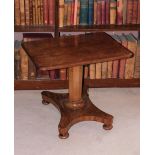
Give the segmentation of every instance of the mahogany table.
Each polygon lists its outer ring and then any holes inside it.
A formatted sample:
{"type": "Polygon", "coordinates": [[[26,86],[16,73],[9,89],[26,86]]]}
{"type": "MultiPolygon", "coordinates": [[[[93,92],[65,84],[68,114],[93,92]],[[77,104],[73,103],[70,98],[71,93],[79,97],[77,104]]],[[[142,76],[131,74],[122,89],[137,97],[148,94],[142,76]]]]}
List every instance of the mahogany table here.
{"type": "Polygon", "coordinates": [[[68,131],[72,125],[78,122],[83,121],[97,121],[103,123],[103,127],[106,131],[112,129],[113,116],[102,111],[95,106],[91,101],[87,92],[87,88],[83,86],[83,65],[108,61],[119,59],[126,59],[131,57],[134,54],[117,42],[107,34],[103,32],[95,33],[86,35],[82,35],[63,37],[43,40],[37,41],[27,42],[23,42],[22,46],[30,57],[38,69],[43,70],[49,70],[65,68],[69,68],[69,93],[61,94],[63,93],[55,93],[47,91],[42,91],[42,103],[46,105],[47,104],[51,103],[55,105],[61,113],[61,117],[59,125],[58,124],[59,136],[61,138],[67,138],[69,135],[68,131]]]}

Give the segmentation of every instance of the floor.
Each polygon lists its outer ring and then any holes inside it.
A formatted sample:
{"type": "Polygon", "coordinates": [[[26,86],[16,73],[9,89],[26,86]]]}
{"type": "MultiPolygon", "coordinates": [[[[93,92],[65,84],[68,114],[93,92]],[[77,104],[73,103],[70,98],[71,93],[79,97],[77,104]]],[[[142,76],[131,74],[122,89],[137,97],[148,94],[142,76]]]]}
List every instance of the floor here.
{"type": "MultiPolygon", "coordinates": [[[[109,131],[103,130],[101,123],[88,121],[78,123],[73,126],[69,131],[70,135],[68,139],[59,139],[57,126],[59,122],[60,115],[56,108],[51,104],[46,106],[41,104],[41,98],[40,91],[15,91],[15,155],[140,155],[140,122],[139,118],[140,112],[140,88],[102,88],[94,89],[94,88],[89,90],[90,97],[93,102],[98,107],[108,113],[112,114],[114,117],[113,129],[109,131]]],[[[54,92],[65,92],[68,90],[58,90],[54,92]]]]}

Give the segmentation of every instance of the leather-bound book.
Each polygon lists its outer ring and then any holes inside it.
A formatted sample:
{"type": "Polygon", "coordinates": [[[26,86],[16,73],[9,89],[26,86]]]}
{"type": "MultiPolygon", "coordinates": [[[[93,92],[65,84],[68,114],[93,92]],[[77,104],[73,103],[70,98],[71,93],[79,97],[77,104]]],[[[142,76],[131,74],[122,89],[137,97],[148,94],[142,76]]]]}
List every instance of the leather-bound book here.
{"type": "Polygon", "coordinates": [[[16,79],[20,79],[21,78],[21,74],[20,63],[21,65],[20,60],[20,55],[19,50],[21,47],[21,41],[15,40],[14,45],[14,78],[16,79]]]}
{"type": "Polygon", "coordinates": [[[74,3],[74,12],[73,25],[77,25],[77,20],[78,6],[78,0],[75,0],[74,3]]]}
{"type": "Polygon", "coordinates": [[[84,67],[84,79],[88,79],[89,75],[89,67],[90,66],[86,65],[84,67]]]}
{"type": "Polygon", "coordinates": [[[117,23],[118,25],[122,25],[123,23],[123,0],[117,0],[117,23]]]}
{"type": "Polygon", "coordinates": [[[40,23],[42,26],[44,22],[44,18],[43,11],[44,13],[43,6],[43,0],[40,0],[40,23]]]}
{"type": "Polygon", "coordinates": [[[67,21],[68,9],[68,4],[65,0],[64,9],[64,17],[63,26],[67,26],[67,21]]]}
{"type": "Polygon", "coordinates": [[[102,79],[106,79],[107,77],[107,70],[108,72],[107,68],[108,70],[107,66],[108,68],[108,63],[107,62],[103,62],[102,65],[102,72],[101,70],[102,74],[101,72],[102,75],[102,79]]]}
{"type": "Polygon", "coordinates": [[[105,5],[106,9],[105,7],[106,17],[106,24],[109,24],[110,22],[110,0],[106,0],[106,7],[105,5]]]}
{"type": "Polygon", "coordinates": [[[71,25],[74,25],[74,8],[75,4],[74,0],[72,0],[71,5],[71,25]]]}
{"type": "Polygon", "coordinates": [[[133,5],[132,18],[132,24],[137,24],[137,20],[138,10],[138,0],[133,0],[133,5]]]}
{"type": "Polygon", "coordinates": [[[65,67],[64,69],[60,69],[60,80],[66,80],[67,78],[67,69],[65,67]]]}
{"type": "Polygon", "coordinates": [[[106,5],[105,0],[104,0],[102,1],[101,2],[102,7],[101,10],[102,18],[102,22],[100,22],[104,25],[106,22],[106,5]]]}
{"type": "Polygon", "coordinates": [[[30,25],[33,25],[33,0],[30,0],[29,3],[29,19],[30,25]]]}
{"type": "Polygon", "coordinates": [[[90,64],[89,67],[89,73],[90,79],[95,79],[95,64],[90,64]]]}
{"type": "Polygon", "coordinates": [[[70,26],[71,24],[71,6],[72,6],[70,1],[68,1],[67,5],[68,3],[68,8],[67,12],[68,10],[67,15],[67,26],[70,26]]]}
{"type": "Polygon", "coordinates": [[[63,27],[64,25],[63,26],[64,16],[64,0],[59,0],[59,27],[63,27]]]}
{"type": "Polygon", "coordinates": [[[20,0],[15,0],[15,25],[20,25],[21,24],[20,21],[20,2],[19,4],[20,0]]]}
{"type": "Polygon", "coordinates": [[[127,19],[127,24],[131,24],[132,22],[133,8],[133,0],[127,0],[127,17],[126,21],[127,19]]]}
{"type": "Polygon", "coordinates": [[[19,51],[20,53],[21,67],[21,79],[24,80],[28,80],[28,57],[24,49],[21,47],[19,51]]]}
{"type": "Polygon", "coordinates": [[[102,63],[96,63],[96,79],[101,79],[102,78],[101,74],[102,70],[102,63]]]}
{"type": "Polygon", "coordinates": [[[38,24],[41,25],[41,0],[37,0],[38,6],[37,5],[38,18],[38,24]]]}
{"type": "Polygon", "coordinates": [[[95,24],[100,25],[101,25],[102,21],[102,5],[101,1],[97,1],[97,23],[95,24]]]}
{"type": "MultiPolygon", "coordinates": [[[[120,79],[124,79],[125,77],[125,71],[126,59],[122,59],[120,60],[119,71],[119,77],[120,79]]],[[[128,43],[127,39],[124,34],[123,34],[119,36],[121,40],[122,46],[126,47],[127,49],[128,47],[128,43]]]]}
{"type": "Polygon", "coordinates": [[[123,23],[124,25],[128,22],[126,22],[127,16],[127,0],[123,0],[123,23]]]}
{"type": "Polygon", "coordinates": [[[20,23],[21,25],[25,25],[25,5],[24,0],[20,0],[20,23]]]}
{"type": "Polygon", "coordinates": [[[137,14],[137,24],[140,24],[140,0],[138,0],[138,7],[137,11],[138,9],[137,14]]]}
{"type": "Polygon", "coordinates": [[[88,3],[88,23],[89,25],[93,25],[93,20],[94,14],[93,16],[94,10],[94,0],[89,0],[88,3]]]}
{"type": "Polygon", "coordinates": [[[94,0],[94,19],[93,17],[94,21],[94,22],[92,23],[97,24],[97,0],[94,0]]]}
{"type": "Polygon", "coordinates": [[[30,9],[29,0],[25,0],[25,20],[26,18],[25,23],[26,25],[30,25],[30,9]]]}
{"type": "Polygon", "coordinates": [[[36,10],[35,1],[37,0],[33,0],[32,2],[32,6],[33,10],[32,8],[33,16],[33,25],[36,25],[37,21],[36,23],[36,10]]]}
{"type": "Polygon", "coordinates": [[[132,79],[134,76],[135,60],[135,59],[137,48],[137,39],[134,38],[132,34],[128,34],[130,35],[127,35],[128,45],[128,49],[132,51],[134,54],[134,56],[133,57],[126,60],[125,77],[125,79],[132,79]]]}
{"type": "Polygon", "coordinates": [[[55,0],[49,0],[49,24],[53,26],[55,25],[55,0]]]}
{"type": "Polygon", "coordinates": [[[138,41],[136,55],[136,57],[135,60],[136,58],[135,63],[134,76],[134,78],[140,78],[140,41],[138,41]]]}
{"type": "Polygon", "coordinates": [[[36,17],[35,16],[36,19],[35,21],[37,26],[39,23],[39,14],[38,9],[39,3],[38,5],[38,0],[35,0],[35,15],[36,17]]]}
{"type": "Polygon", "coordinates": [[[80,0],[78,0],[77,13],[77,25],[81,24],[80,23],[80,0]]]}
{"type": "Polygon", "coordinates": [[[116,15],[117,5],[116,0],[110,0],[110,24],[116,24],[116,15]]]}
{"type": "Polygon", "coordinates": [[[87,25],[88,23],[88,0],[81,0],[80,3],[80,25],[87,25]]]}
{"type": "Polygon", "coordinates": [[[107,68],[107,78],[112,78],[113,70],[113,61],[108,61],[107,68]]]}
{"type": "Polygon", "coordinates": [[[49,13],[48,6],[48,0],[43,0],[43,13],[44,19],[44,23],[46,26],[49,22],[48,18],[49,20],[49,15],[48,11],[49,13]]]}

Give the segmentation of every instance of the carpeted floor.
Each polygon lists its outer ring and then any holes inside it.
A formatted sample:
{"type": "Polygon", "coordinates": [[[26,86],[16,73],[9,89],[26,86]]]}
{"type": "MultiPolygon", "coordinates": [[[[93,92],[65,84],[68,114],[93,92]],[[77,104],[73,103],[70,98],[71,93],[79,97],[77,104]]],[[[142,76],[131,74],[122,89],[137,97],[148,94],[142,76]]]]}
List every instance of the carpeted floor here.
{"type": "MultiPolygon", "coordinates": [[[[139,100],[140,92],[140,88],[99,88],[97,89],[90,89],[89,91],[90,97],[94,104],[101,109],[108,113],[112,114],[114,117],[113,130],[107,131],[102,129],[102,124],[97,122],[91,122],[86,121],[75,124],[69,131],[70,135],[68,139],[63,140],[58,138],[58,131],[57,126],[59,122],[60,116],[58,110],[51,104],[46,106],[41,104],[41,98],[40,91],[15,91],[15,155],[139,155],[140,153],[139,149],[140,133],[140,122],[139,118],[140,112],[140,98],[139,100]]],[[[68,90],[58,90],[54,92],[65,92],[68,90]]]]}

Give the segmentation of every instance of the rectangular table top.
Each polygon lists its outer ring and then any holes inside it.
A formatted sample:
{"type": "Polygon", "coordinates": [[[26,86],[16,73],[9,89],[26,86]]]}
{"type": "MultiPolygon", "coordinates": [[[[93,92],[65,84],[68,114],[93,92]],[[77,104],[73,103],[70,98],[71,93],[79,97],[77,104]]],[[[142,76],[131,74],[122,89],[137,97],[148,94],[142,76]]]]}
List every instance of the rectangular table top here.
{"type": "Polygon", "coordinates": [[[73,36],[68,36],[56,38],[47,39],[38,41],[24,42],[23,41],[22,46],[35,64],[40,70],[50,70],[55,69],[66,68],[81,65],[96,63],[114,60],[119,59],[125,59],[131,57],[132,57],[133,53],[124,47],[110,36],[104,32],[99,32],[97,33],[85,34],[73,36]]]}

